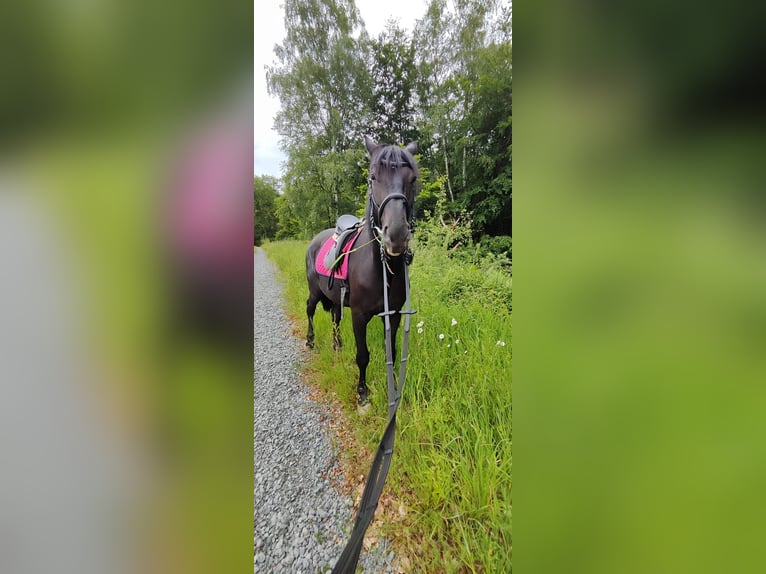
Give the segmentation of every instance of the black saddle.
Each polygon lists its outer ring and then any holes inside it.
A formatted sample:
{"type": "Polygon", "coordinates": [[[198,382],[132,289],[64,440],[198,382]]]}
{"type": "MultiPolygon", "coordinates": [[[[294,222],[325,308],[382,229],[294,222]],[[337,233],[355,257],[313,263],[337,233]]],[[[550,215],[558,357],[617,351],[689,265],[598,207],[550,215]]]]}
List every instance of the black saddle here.
{"type": "Polygon", "coordinates": [[[330,249],[325,257],[324,262],[325,267],[332,272],[341,264],[343,258],[342,253],[342,249],[364,221],[350,214],[344,214],[339,217],[336,222],[336,229],[334,234],[335,244],[330,249]]]}

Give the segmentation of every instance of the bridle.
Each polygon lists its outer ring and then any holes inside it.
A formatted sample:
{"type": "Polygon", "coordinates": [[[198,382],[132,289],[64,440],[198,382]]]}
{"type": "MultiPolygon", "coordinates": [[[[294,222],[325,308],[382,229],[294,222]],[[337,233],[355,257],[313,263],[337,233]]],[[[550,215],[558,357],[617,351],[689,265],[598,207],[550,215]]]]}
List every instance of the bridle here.
{"type": "MultiPolygon", "coordinates": [[[[370,227],[375,237],[380,241],[382,236],[381,223],[381,219],[384,209],[391,201],[400,200],[404,202],[408,226],[411,233],[414,229],[414,211],[413,206],[408,199],[405,194],[397,192],[388,194],[379,205],[375,200],[373,190],[375,176],[370,176],[368,180],[368,194],[370,209],[369,219],[370,227]]],[[[395,164],[389,164],[394,167],[408,167],[408,163],[400,162],[395,164]]]]}

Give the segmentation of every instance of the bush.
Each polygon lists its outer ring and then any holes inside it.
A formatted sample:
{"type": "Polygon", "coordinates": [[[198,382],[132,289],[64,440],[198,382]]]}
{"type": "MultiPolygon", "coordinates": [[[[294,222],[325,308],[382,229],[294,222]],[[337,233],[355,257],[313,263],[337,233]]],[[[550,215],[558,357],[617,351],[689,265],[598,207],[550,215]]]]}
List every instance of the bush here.
{"type": "Polygon", "coordinates": [[[512,278],[499,260],[490,256],[479,257],[479,263],[462,260],[476,256],[476,249],[460,250],[461,256],[452,257],[437,247],[416,245],[417,272],[426,274],[434,286],[434,293],[446,303],[474,302],[482,306],[497,310],[503,309],[512,312],[512,278]]]}
{"type": "Polygon", "coordinates": [[[503,235],[501,236],[492,236],[486,235],[481,238],[479,243],[483,251],[488,254],[490,253],[496,255],[506,258],[509,262],[512,261],[512,237],[503,235]]]}
{"type": "Polygon", "coordinates": [[[429,212],[425,214],[425,220],[418,220],[416,237],[419,245],[441,250],[450,258],[471,265],[479,266],[482,270],[495,269],[511,274],[512,268],[512,236],[483,236],[477,244],[473,239],[474,232],[470,215],[464,212],[451,220],[446,220],[441,216],[431,216],[429,212]]]}

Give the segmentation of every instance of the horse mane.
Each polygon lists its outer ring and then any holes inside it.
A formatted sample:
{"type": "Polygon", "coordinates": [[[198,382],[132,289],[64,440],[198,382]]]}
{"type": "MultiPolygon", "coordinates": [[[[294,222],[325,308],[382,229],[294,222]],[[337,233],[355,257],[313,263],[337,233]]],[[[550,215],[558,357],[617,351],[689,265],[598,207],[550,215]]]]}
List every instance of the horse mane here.
{"type": "Polygon", "coordinates": [[[378,152],[372,163],[378,174],[378,168],[386,168],[392,170],[402,167],[410,167],[417,175],[419,172],[414,157],[407,150],[396,145],[384,145],[378,152]]]}

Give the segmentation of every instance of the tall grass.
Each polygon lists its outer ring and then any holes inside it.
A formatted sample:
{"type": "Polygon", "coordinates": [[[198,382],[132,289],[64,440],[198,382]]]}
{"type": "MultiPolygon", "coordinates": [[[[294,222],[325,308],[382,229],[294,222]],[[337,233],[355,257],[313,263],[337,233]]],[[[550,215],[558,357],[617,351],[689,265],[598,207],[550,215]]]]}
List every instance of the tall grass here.
{"type": "MultiPolygon", "coordinates": [[[[412,572],[511,572],[512,488],[511,277],[499,269],[470,265],[450,259],[441,247],[415,247],[416,256],[411,269],[413,316],[410,338],[410,356],[402,404],[397,418],[399,425],[395,453],[387,486],[402,506],[396,520],[383,520],[380,529],[406,558],[412,572]]],[[[367,416],[359,416],[355,407],[356,368],[354,343],[350,320],[345,316],[340,330],[346,346],[339,353],[333,352],[330,315],[319,308],[315,319],[316,347],[308,373],[320,389],[337,395],[356,430],[358,449],[373,452],[385,424],[386,380],[382,322],[373,320],[367,331],[372,358],[367,372],[373,405],[367,416]]],[[[280,269],[289,313],[297,322],[300,335],[306,333],[305,302],[307,294],[304,265],[305,242],[288,241],[265,244],[264,249],[280,269]]],[[[369,460],[351,457],[351,473],[367,475],[369,460]]]]}

